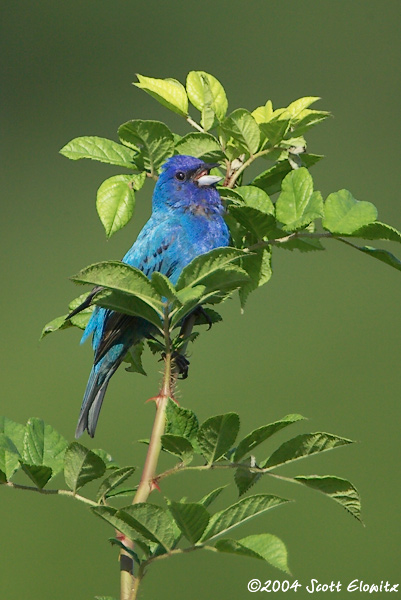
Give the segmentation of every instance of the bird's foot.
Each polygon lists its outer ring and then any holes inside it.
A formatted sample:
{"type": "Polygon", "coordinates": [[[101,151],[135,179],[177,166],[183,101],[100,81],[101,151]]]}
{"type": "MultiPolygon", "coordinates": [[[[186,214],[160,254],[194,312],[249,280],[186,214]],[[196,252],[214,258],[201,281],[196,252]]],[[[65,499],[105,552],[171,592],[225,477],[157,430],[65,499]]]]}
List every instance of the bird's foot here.
{"type": "MultiPolygon", "coordinates": [[[[188,372],[190,363],[188,359],[182,354],[176,351],[172,352],[172,359],[176,368],[178,372],[178,379],[186,379],[188,376],[188,372]]],[[[163,357],[159,360],[163,360],[166,358],[166,354],[164,352],[160,355],[163,357]]]]}
{"type": "Polygon", "coordinates": [[[208,314],[201,305],[198,305],[192,312],[191,314],[195,315],[196,317],[201,316],[203,317],[208,325],[208,330],[210,330],[212,326],[213,322],[208,314]]]}
{"type": "Polygon", "coordinates": [[[177,352],[174,352],[172,357],[175,365],[178,371],[178,378],[181,379],[186,379],[188,376],[188,372],[190,363],[186,357],[184,355],[177,352]]]}

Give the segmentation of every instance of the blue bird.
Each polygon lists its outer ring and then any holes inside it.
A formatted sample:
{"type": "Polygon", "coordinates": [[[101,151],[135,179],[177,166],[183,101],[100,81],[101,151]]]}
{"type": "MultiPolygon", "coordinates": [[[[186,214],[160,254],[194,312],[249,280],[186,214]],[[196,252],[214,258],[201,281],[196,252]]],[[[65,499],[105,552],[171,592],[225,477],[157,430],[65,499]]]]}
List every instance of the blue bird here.
{"type": "MultiPolygon", "coordinates": [[[[123,258],[123,262],[139,269],[149,276],[155,271],[161,272],[175,285],[183,268],[196,257],[215,248],[227,246],[229,242],[229,232],[222,215],[224,211],[220,196],[214,186],[222,178],[210,175],[211,168],[218,165],[209,164],[191,156],[173,156],[164,164],[153,194],[151,216],[141,231],[136,241],[123,258]]],[[[145,319],[126,315],[96,306],[84,332],[81,343],[93,334],[92,343],[94,351],[94,362],[87,385],[75,434],[78,439],[86,429],[93,438],[105,393],[110,379],[119,366],[130,347],[136,344],[151,333],[152,327],[145,319]]]]}

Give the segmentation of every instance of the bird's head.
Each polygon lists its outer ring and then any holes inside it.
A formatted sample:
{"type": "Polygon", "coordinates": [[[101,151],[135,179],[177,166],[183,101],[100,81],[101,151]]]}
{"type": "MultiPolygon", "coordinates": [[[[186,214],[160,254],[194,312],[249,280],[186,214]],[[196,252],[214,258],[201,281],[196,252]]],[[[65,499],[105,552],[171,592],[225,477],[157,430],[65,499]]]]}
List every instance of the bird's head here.
{"type": "Polygon", "coordinates": [[[219,165],[207,163],[195,157],[184,155],[177,155],[167,160],[163,167],[153,194],[153,210],[173,209],[186,211],[192,207],[202,206],[211,212],[219,213],[223,211],[220,197],[214,186],[220,181],[221,177],[210,175],[210,170],[219,165]]]}

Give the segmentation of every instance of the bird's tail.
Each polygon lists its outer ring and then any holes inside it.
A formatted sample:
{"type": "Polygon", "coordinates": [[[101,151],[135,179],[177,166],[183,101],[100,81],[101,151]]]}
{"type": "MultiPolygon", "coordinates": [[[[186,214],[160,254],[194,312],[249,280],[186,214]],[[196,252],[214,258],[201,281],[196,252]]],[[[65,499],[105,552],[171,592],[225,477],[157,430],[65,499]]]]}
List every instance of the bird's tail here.
{"type": "Polygon", "coordinates": [[[93,439],[96,428],[105,393],[110,379],[119,365],[121,361],[119,361],[109,369],[105,369],[101,362],[92,367],[83,400],[76,430],[75,437],[79,438],[86,429],[93,439]]]}

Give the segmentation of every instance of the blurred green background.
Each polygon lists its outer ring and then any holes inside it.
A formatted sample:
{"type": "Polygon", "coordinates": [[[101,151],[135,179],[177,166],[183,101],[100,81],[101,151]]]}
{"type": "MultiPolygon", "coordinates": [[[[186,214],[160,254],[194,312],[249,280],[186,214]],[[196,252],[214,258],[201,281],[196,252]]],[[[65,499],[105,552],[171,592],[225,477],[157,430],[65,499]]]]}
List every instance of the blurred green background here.
{"type": "MultiPolygon", "coordinates": [[[[91,363],[91,346],[80,347],[76,329],[52,335],[39,345],[38,338],[43,324],[63,312],[77,291],[67,277],[93,261],[121,258],[150,214],[151,183],[139,195],[134,223],[107,242],[95,210],[95,191],[104,178],[121,171],[89,161],[70,162],[57,152],[71,138],[86,134],[115,138],[118,125],[131,118],[162,119],[181,134],[187,131],[186,124],[131,84],[136,72],[153,77],[174,77],[184,81],[188,70],[203,69],[219,78],[227,90],[230,106],[252,109],[271,98],[276,108],[307,94],[324,98],[316,107],[333,111],[335,117],[309,134],[309,150],[328,157],[313,169],[316,186],[325,194],[346,186],[359,199],[376,203],[380,219],[401,228],[399,151],[400,147],[400,0],[311,1],[238,0],[190,2],[144,0],[16,1],[3,4],[1,28],[2,146],[2,378],[1,413],[24,423],[30,415],[42,417],[71,440],[91,363]]],[[[362,493],[365,529],[333,502],[310,490],[265,478],[253,491],[277,493],[298,500],[251,523],[236,536],[268,531],[282,537],[289,549],[291,571],[304,586],[312,578],[329,581],[399,582],[399,503],[400,273],[362,254],[327,240],[325,253],[302,254],[276,250],[273,281],[253,295],[243,316],[236,298],[223,306],[224,322],[203,335],[194,347],[189,379],[180,385],[179,400],[203,418],[228,411],[240,412],[243,433],[295,411],[310,418],[290,433],[323,430],[359,440],[359,444],[317,457],[283,470],[283,474],[336,474],[350,479],[362,493]]],[[[106,542],[111,532],[85,508],[72,500],[0,489],[2,548],[0,565],[1,599],[89,600],[97,594],[118,596],[118,553],[106,542]]],[[[143,582],[142,599],[248,599],[247,581],[286,577],[258,561],[198,553],[158,563],[143,582]]],[[[95,440],[83,439],[84,445],[107,448],[121,464],[141,464],[145,449],[132,441],[149,435],[154,407],[143,402],[157,391],[160,365],[148,357],[149,378],[118,372],[111,383],[95,440]]],[[[163,485],[163,491],[178,500],[184,493],[193,501],[231,477],[213,472],[207,476],[179,476],[163,485]]],[[[259,455],[263,457],[289,434],[279,434],[259,455]]],[[[225,491],[226,499],[236,501],[234,485],[225,491]]],[[[310,597],[302,587],[296,597],[310,597]]]]}

